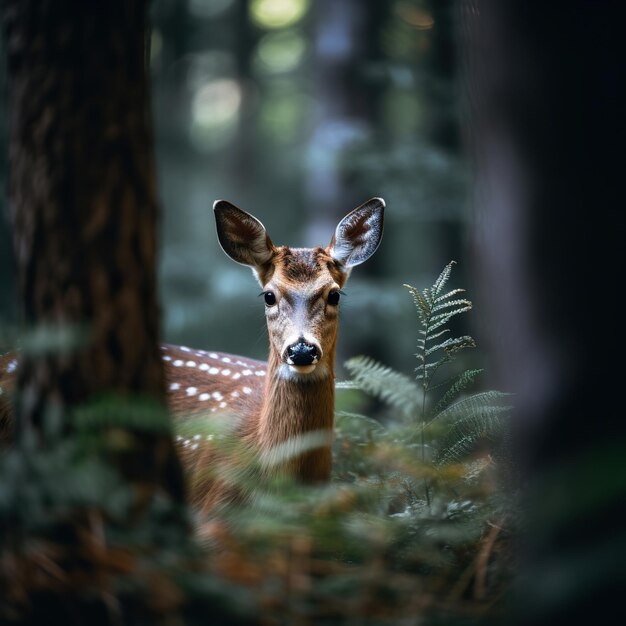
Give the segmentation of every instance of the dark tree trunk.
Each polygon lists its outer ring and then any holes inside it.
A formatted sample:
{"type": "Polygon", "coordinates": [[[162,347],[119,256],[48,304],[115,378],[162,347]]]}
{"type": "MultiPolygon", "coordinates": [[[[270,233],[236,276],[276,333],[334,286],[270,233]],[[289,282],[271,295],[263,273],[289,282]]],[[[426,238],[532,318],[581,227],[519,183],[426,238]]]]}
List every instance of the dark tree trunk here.
{"type": "Polygon", "coordinates": [[[482,308],[500,385],[517,393],[513,433],[521,476],[528,486],[523,499],[527,517],[521,544],[521,571],[516,609],[520,624],[595,623],[605,614],[615,623],[623,621],[624,550],[625,540],[623,519],[625,431],[621,406],[621,368],[615,358],[621,320],[617,306],[623,248],[624,187],[623,183],[624,109],[623,71],[624,43],[618,2],[527,3],[522,0],[468,0],[460,2],[472,134],[477,176],[477,215],[474,239],[478,272],[483,288],[482,308]]]}
{"type": "MultiPolygon", "coordinates": [[[[164,379],[158,344],[159,321],[156,286],[156,232],[157,206],[146,61],[147,3],[121,0],[106,3],[33,1],[5,2],[3,12],[10,81],[10,193],[21,305],[26,324],[54,334],[69,331],[84,339],[78,349],[51,350],[44,357],[25,352],[18,375],[18,437],[30,432],[43,439],[45,417],[55,410],[65,413],[105,393],[151,398],[164,405],[164,379]]],[[[135,437],[132,454],[120,459],[129,478],[165,489],[178,499],[182,496],[181,479],[169,435],[135,437]]]]}

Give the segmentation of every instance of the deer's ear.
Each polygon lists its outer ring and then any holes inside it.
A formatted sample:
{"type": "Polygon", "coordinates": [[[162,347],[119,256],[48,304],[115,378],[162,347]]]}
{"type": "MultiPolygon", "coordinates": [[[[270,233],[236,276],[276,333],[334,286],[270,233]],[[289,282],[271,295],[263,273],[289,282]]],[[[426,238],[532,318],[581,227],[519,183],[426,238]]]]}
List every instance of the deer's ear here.
{"type": "Polygon", "coordinates": [[[275,249],[263,225],[258,219],[228,202],[223,200],[217,200],[213,206],[219,243],[226,254],[236,262],[256,268],[266,266],[273,257],[275,249]]]}
{"type": "Polygon", "coordinates": [[[333,259],[346,269],[361,264],[373,255],[381,242],[383,231],[383,223],[385,203],[382,198],[372,198],[352,211],[341,220],[336,229],[328,250],[333,259]]]}

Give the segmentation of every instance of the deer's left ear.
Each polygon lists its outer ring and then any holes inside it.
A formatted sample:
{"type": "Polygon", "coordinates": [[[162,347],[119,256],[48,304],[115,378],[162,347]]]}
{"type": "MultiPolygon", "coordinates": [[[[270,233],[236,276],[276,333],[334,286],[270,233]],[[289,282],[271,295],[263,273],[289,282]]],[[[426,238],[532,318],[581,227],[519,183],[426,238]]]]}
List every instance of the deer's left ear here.
{"type": "Polygon", "coordinates": [[[385,203],[382,198],[372,198],[352,211],[341,220],[336,229],[328,250],[333,259],[346,269],[361,264],[373,255],[381,242],[383,231],[383,223],[385,203]]]}

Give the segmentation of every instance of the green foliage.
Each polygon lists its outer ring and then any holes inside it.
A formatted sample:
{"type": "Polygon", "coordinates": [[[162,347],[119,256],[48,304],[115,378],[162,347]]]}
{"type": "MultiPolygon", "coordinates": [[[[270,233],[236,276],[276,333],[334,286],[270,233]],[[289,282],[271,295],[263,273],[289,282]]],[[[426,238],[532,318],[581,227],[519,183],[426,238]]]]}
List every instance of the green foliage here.
{"type": "Polygon", "coordinates": [[[412,414],[420,404],[422,396],[419,386],[410,378],[383,365],[368,357],[356,357],[346,362],[346,367],[351,374],[356,387],[379,398],[405,414],[412,414]]]}
{"type": "MultiPolygon", "coordinates": [[[[461,574],[463,559],[459,559],[459,547],[469,555],[476,554],[486,537],[502,535],[502,522],[508,518],[509,499],[498,490],[494,475],[495,468],[494,453],[500,444],[509,408],[509,394],[493,390],[471,392],[483,369],[459,368],[464,350],[477,347],[471,335],[453,335],[452,319],[472,309],[472,302],[461,296],[463,289],[446,290],[454,265],[450,262],[431,287],[422,290],[407,285],[418,315],[417,363],[414,380],[370,358],[356,357],[346,363],[352,380],[337,385],[339,389],[359,389],[381,401],[389,409],[375,420],[353,411],[337,414],[335,464],[338,479],[356,485],[368,485],[379,492],[375,499],[378,513],[369,512],[368,523],[378,518],[387,530],[387,548],[396,554],[398,567],[415,567],[414,557],[421,562],[416,571],[426,571],[453,586],[464,584],[453,579],[461,574]]],[[[503,564],[498,571],[495,564],[502,584],[505,578],[503,564]]]]}
{"type": "MultiPolygon", "coordinates": [[[[486,439],[495,441],[502,432],[503,418],[510,408],[503,401],[508,395],[495,391],[480,392],[460,397],[475,381],[482,369],[465,369],[440,383],[437,378],[446,368],[452,366],[462,351],[476,347],[474,339],[468,335],[452,336],[451,319],[472,309],[471,300],[457,297],[465,291],[459,288],[446,290],[455,262],[450,262],[443,270],[432,286],[421,290],[410,285],[406,285],[415,305],[419,323],[416,358],[415,381],[370,358],[357,357],[347,361],[346,366],[352,377],[352,385],[377,398],[396,410],[392,419],[395,427],[404,423],[409,429],[409,440],[419,440],[421,460],[434,459],[439,467],[451,463],[462,463],[474,450],[478,444],[486,439]],[[447,390],[437,398],[432,397],[435,391],[447,384],[447,390]]],[[[426,501],[431,497],[426,486],[426,501]]]]}
{"type": "Polygon", "coordinates": [[[75,432],[68,437],[59,432],[47,449],[28,439],[0,459],[0,585],[12,590],[10,606],[16,621],[28,614],[33,623],[43,622],[51,591],[62,588],[64,602],[85,611],[97,600],[105,612],[114,605],[118,623],[206,623],[245,624],[270,623],[399,625],[408,623],[467,624],[487,616],[498,622],[498,599],[506,583],[505,551],[508,503],[496,486],[489,444],[500,436],[509,396],[495,390],[471,391],[482,369],[458,369],[464,349],[476,345],[469,335],[453,335],[449,322],[472,307],[470,301],[459,297],[460,290],[445,291],[453,267],[450,263],[430,289],[408,288],[419,315],[417,364],[414,379],[363,356],[352,359],[346,364],[352,380],[338,384],[340,409],[336,415],[333,480],[327,485],[303,486],[280,476],[264,476],[260,468],[285,462],[327,442],[327,433],[312,432],[285,442],[260,458],[232,432],[232,421],[209,420],[197,415],[177,424],[176,437],[214,443],[218,456],[207,470],[211,476],[252,497],[225,504],[206,518],[183,509],[160,494],[137,516],[141,493],[117,472],[107,456],[126,430],[142,437],[155,436],[169,428],[162,411],[149,403],[105,398],[73,413],[75,432]],[[385,409],[377,418],[363,414],[364,393],[380,400],[385,409]],[[193,514],[200,537],[191,537],[186,524],[193,514]],[[38,586],[31,581],[34,570],[40,575],[38,586]]]}

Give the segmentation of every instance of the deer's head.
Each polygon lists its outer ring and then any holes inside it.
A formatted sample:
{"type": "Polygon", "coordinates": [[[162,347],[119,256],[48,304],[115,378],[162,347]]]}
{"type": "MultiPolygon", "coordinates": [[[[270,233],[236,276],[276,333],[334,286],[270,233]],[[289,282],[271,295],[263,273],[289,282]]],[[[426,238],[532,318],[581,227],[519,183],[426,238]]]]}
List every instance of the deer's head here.
{"type": "Polygon", "coordinates": [[[262,288],[272,356],[279,362],[278,372],[281,377],[299,380],[315,379],[332,373],[338,325],[338,316],[341,291],[349,276],[351,268],[364,262],[375,252],[381,240],[383,229],[384,200],[373,198],[352,211],[340,221],[328,246],[324,248],[294,248],[274,245],[261,221],[224,200],[215,201],[214,207],[219,241],[226,254],[235,261],[251,267],[262,288]]]}

